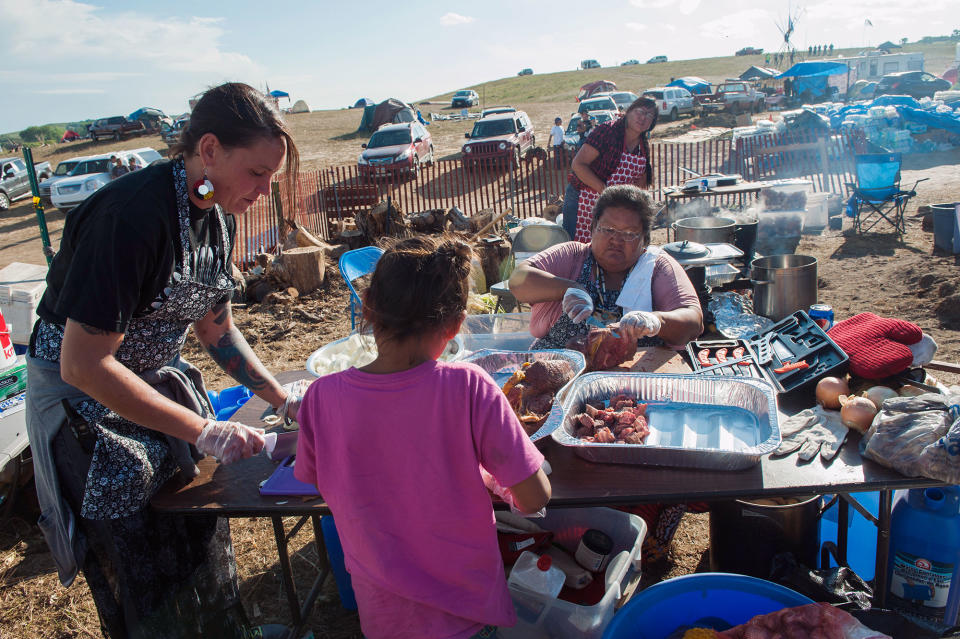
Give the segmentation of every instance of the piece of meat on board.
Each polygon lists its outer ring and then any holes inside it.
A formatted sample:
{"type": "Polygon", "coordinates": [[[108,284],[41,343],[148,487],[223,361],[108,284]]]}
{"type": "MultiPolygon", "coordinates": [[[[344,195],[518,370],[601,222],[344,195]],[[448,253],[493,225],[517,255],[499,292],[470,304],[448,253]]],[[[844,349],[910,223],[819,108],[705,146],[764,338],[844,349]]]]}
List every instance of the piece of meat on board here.
{"type": "Polygon", "coordinates": [[[537,395],[549,392],[553,394],[573,378],[573,368],[567,360],[537,360],[524,369],[524,383],[529,389],[529,393],[537,395]]]}
{"type": "Polygon", "coordinates": [[[565,347],[584,353],[586,360],[586,370],[590,371],[610,369],[629,360],[636,354],[637,341],[621,336],[620,338],[614,337],[611,329],[604,329],[592,328],[587,334],[572,338],[565,347]]]}

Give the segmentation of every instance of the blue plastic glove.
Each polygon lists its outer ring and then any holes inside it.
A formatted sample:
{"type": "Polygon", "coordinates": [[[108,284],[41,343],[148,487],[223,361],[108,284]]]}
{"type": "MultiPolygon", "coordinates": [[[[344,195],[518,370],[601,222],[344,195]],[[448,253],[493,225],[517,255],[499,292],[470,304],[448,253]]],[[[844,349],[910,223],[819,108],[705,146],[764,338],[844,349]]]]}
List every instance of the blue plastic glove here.
{"type": "Polygon", "coordinates": [[[561,306],[564,313],[575,323],[581,323],[593,314],[594,308],[593,300],[587,292],[580,288],[571,287],[566,290],[563,297],[561,306]]]}
{"type": "Polygon", "coordinates": [[[622,336],[634,340],[649,336],[654,336],[658,335],[662,327],[661,321],[653,312],[637,311],[632,311],[623,315],[617,325],[618,329],[622,336]]]}

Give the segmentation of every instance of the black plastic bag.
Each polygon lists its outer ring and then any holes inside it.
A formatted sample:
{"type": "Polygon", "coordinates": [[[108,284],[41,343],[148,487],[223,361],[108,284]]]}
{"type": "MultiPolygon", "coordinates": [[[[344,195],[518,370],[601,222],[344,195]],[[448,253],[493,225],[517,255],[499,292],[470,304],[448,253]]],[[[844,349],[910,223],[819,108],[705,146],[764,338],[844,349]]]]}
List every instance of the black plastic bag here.
{"type": "Polygon", "coordinates": [[[770,580],[790,588],[818,602],[826,602],[848,611],[871,608],[872,603],[873,589],[850,568],[841,566],[823,570],[815,570],[798,563],[792,553],[780,553],[772,559],[770,580]]]}

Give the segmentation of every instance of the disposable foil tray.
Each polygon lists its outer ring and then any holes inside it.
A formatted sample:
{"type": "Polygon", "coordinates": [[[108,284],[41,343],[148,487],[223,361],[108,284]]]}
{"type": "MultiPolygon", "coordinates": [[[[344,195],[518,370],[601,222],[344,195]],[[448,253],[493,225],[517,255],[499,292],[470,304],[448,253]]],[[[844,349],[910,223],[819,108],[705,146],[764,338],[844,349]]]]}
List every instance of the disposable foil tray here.
{"type": "Polygon", "coordinates": [[[574,378],[557,392],[549,414],[542,426],[530,437],[533,442],[550,435],[563,421],[563,399],[575,380],[586,368],[585,356],[578,351],[567,349],[548,349],[532,351],[507,351],[484,349],[475,352],[461,360],[476,364],[490,374],[498,386],[502,387],[514,372],[520,368],[523,363],[544,360],[565,360],[569,362],[574,372],[574,378]]]}
{"type": "Polygon", "coordinates": [[[594,462],[652,465],[727,470],[743,469],[757,464],[762,456],[775,450],[781,443],[774,389],[768,381],[759,379],[637,373],[588,373],[574,379],[563,402],[564,415],[562,423],[551,435],[561,445],[572,447],[575,454],[594,462]],[[589,401],[602,401],[621,393],[635,397],[648,404],[646,412],[650,432],[643,445],[590,443],[574,437],[574,416],[584,411],[584,404],[589,401]]]}

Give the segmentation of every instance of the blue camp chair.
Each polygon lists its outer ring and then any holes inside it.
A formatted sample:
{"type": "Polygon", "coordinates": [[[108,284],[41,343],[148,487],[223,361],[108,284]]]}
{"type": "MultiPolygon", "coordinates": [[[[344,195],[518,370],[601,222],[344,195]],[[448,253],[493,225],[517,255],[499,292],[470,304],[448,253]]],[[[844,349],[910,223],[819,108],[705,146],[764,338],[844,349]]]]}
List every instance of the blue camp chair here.
{"type": "Polygon", "coordinates": [[[353,281],[359,277],[373,272],[377,262],[384,251],[380,247],[369,246],[348,251],[342,254],[339,260],[339,267],[341,274],[349,289],[350,295],[351,328],[356,328],[356,319],[362,306],[362,301],[353,285],[353,281]]]}
{"type": "Polygon", "coordinates": [[[900,153],[873,153],[856,155],[856,183],[846,183],[852,192],[847,206],[848,214],[854,218],[854,227],[858,233],[867,232],[880,223],[885,221],[892,225],[898,235],[905,233],[904,211],[909,200],[916,195],[916,185],[928,178],[918,179],[911,190],[902,190],[900,185],[902,157],[900,153]]]}

